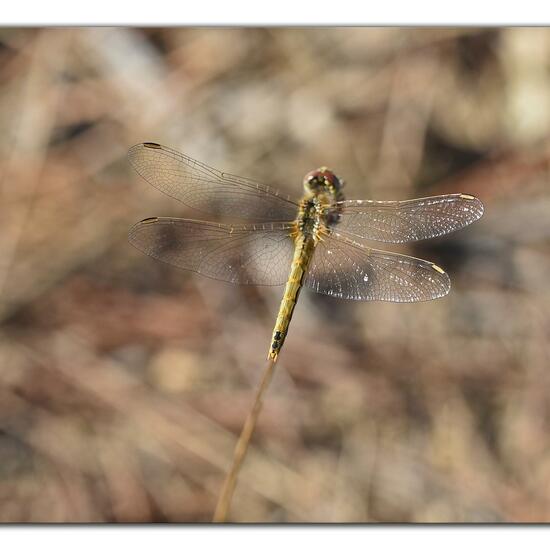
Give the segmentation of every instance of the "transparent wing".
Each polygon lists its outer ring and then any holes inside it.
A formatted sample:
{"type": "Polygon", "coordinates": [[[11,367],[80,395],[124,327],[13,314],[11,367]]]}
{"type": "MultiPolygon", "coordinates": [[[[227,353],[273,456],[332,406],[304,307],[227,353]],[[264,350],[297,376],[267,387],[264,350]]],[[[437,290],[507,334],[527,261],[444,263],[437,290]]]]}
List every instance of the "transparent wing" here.
{"type": "Polygon", "coordinates": [[[346,237],[333,232],[325,237],[316,247],[305,282],[307,287],[317,292],[340,298],[358,300],[375,300],[395,302],[414,302],[432,300],[446,295],[450,289],[450,281],[448,275],[440,268],[431,262],[404,255],[369,248],[354,242],[346,237]]]}
{"type": "Polygon", "coordinates": [[[280,285],[286,282],[293,255],[293,243],[289,235],[293,227],[291,223],[272,223],[234,226],[176,218],[149,218],[137,223],[129,232],[129,242],[147,255],[177,267],[199,273],[211,278],[238,284],[271,285],[280,285]]]}
{"type": "Polygon", "coordinates": [[[403,201],[386,201],[350,200],[339,203],[342,213],[336,228],[338,232],[365,239],[393,243],[402,243],[440,236],[462,228],[479,219],[483,213],[483,204],[474,196],[462,194],[451,194],[403,201]]]}
{"type": "Polygon", "coordinates": [[[274,190],[248,179],[224,173],[167,147],[153,143],[143,143],[133,146],[128,153],[129,161],[135,170],[147,181],[157,189],[195,209],[209,214],[222,215],[250,220],[273,221],[294,220],[297,214],[298,205],[287,196],[280,195],[274,190]]]}

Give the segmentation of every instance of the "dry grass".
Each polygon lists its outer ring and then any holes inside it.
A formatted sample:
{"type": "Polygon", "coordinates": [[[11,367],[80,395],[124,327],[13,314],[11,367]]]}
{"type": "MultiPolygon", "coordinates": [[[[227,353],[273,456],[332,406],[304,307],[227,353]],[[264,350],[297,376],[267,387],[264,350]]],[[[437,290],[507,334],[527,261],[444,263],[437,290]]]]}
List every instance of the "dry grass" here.
{"type": "Polygon", "coordinates": [[[250,411],[244,423],[243,428],[236,445],[232,462],[227,474],[218,499],[213,519],[214,522],[223,522],[227,521],[230,509],[231,502],[238,480],[238,475],[243,464],[255,430],[263,404],[264,399],[275,370],[275,359],[269,358],[259,385],[250,411]]]}
{"type": "Polygon", "coordinates": [[[546,29],[170,29],[0,29],[0,204],[0,521],[137,522],[210,521],[228,463],[261,373],[257,369],[269,340],[282,289],[234,287],[172,269],[137,253],[125,240],[130,225],[150,215],[195,216],[134,177],[124,158],[129,146],[142,141],[159,141],[225,170],[255,178],[297,195],[303,175],[316,166],[328,165],[346,180],[348,198],[397,199],[456,191],[478,195],[486,205],[486,216],[473,227],[444,239],[404,249],[434,261],[449,271],[454,285],[448,298],[427,304],[359,304],[303,293],[249,454],[241,472],[231,512],[232,521],[337,522],[402,521],[546,521],[550,520],[549,364],[550,162],[550,32],[546,29]]]}

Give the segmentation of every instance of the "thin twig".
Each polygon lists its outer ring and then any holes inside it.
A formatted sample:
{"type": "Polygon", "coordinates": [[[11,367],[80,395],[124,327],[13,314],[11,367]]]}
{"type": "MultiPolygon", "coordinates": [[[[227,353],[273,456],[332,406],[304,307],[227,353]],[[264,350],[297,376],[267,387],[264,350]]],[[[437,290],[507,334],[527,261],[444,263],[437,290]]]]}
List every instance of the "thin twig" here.
{"type": "Polygon", "coordinates": [[[240,436],[235,448],[232,465],[225,479],[217,504],[213,519],[214,522],[225,522],[229,509],[236,484],[239,471],[242,465],[262,407],[263,397],[268,387],[273,375],[276,361],[270,358],[262,378],[256,394],[253,406],[247,417],[240,436]]]}

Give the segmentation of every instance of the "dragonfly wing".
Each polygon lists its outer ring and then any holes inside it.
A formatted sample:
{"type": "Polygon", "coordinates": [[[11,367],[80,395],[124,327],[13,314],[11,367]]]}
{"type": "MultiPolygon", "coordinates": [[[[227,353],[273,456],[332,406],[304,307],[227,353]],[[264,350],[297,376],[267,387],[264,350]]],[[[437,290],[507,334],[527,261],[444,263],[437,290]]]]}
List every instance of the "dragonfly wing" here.
{"type": "Polygon", "coordinates": [[[340,298],[358,300],[374,300],[396,302],[412,302],[427,301],[444,296],[450,291],[450,281],[448,275],[439,267],[428,261],[400,254],[373,249],[352,241],[346,237],[333,232],[317,244],[305,282],[306,287],[317,292],[340,298]]]}
{"type": "Polygon", "coordinates": [[[144,143],[133,146],[128,153],[129,162],[140,175],[153,186],[168,195],[179,200],[190,207],[209,214],[222,215],[250,220],[272,221],[293,220],[297,214],[298,205],[287,196],[280,195],[274,190],[248,179],[224,173],[167,147],[152,143],[144,143]]]}
{"type": "Polygon", "coordinates": [[[460,229],[479,219],[483,213],[483,205],[480,200],[470,195],[460,194],[452,194],[402,201],[349,200],[340,202],[341,216],[335,229],[350,236],[391,243],[402,243],[440,236],[460,229]]]}
{"type": "Polygon", "coordinates": [[[165,218],[149,218],[137,223],[129,232],[129,242],[139,250],[152,257],[182,269],[193,271],[212,278],[237,284],[278,285],[285,283],[288,276],[293,255],[293,243],[289,235],[292,230],[292,223],[275,223],[233,226],[193,220],[163,217],[165,218]]]}

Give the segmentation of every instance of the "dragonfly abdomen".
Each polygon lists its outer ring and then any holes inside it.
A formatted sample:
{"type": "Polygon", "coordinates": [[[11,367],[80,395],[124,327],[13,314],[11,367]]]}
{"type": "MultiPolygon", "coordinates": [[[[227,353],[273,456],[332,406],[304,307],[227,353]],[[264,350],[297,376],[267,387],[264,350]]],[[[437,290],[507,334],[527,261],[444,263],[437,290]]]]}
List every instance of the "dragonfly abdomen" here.
{"type": "Polygon", "coordinates": [[[295,250],[290,272],[276,322],[268,355],[268,359],[276,360],[284,342],[299,294],[313,254],[316,242],[312,236],[307,236],[303,234],[299,234],[296,238],[295,243],[295,250]]]}

